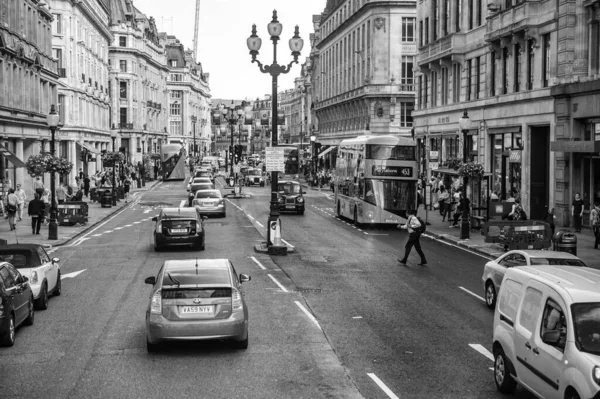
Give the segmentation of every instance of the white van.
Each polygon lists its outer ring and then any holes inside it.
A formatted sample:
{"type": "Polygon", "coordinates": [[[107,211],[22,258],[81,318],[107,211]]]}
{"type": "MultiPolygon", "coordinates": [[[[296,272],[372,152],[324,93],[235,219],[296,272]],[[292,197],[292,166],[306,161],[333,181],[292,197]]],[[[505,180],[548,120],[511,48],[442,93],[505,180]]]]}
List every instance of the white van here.
{"type": "Polygon", "coordinates": [[[585,398],[600,399],[600,269],[542,265],[515,267],[508,269],[502,282],[494,317],[493,336],[494,376],[497,389],[502,392],[511,392],[518,383],[538,396],[547,399],[576,399],[585,398]]]}

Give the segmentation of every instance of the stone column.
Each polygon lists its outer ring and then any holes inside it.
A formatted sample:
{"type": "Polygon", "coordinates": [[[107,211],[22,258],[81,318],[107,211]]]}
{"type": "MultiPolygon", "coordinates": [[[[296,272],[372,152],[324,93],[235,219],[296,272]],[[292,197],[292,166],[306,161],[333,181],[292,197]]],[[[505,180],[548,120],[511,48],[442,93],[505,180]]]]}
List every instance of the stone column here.
{"type": "MultiPolygon", "coordinates": [[[[101,157],[101,153],[100,154],[96,154],[96,161],[95,165],[96,171],[102,170],[102,164],[101,157]]],[[[100,142],[96,142],[95,141],[94,146],[98,152],[101,152],[102,148],[100,142]]]]}
{"type": "Polygon", "coordinates": [[[573,64],[573,76],[588,76],[588,27],[586,15],[586,9],[583,5],[583,0],[577,0],[576,5],[575,43],[574,41],[575,51],[575,58],[573,64]]]}
{"type": "MultiPolygon", "coordinates": [[[[24,155],[24,139],[15,139],[15,153],[16,157],[24,162],[27,161],[23,159],[24,155]]],[[[22,184],[25,190],[25,187],[23,183],[25,175],[25,168],[15,168],[15,182],[14,186],[16,187],[16,184],[22,184]]]]}
{"type": "Polygon", "coordinates": [[[68,180],[67,182],[70,186],[75,180],[76,175],[78,170],[77,169],[77,155],[76,144],[75,140],[68,140],[67,143],[67,147],[68,159],[73,165],[71,171],[68,176],[68,180]]]}
{"type": "Polygon", "coordinates": [[[138,161],[136,161],[137,157],[137,138],[133,133],[130,137],[129,146],[130,159],[129,161],[133,164],[134,164],[138,161]]]}

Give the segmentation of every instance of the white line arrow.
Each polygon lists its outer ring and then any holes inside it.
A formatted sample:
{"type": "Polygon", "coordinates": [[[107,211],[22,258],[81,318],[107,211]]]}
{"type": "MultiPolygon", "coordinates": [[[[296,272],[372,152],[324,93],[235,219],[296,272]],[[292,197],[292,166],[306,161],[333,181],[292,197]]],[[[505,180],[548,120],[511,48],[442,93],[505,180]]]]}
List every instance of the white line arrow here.
{"type": "Polygon", "coordinates": [[[70,273],[64,274],[61,275],[61,280],[64,279],[69,278],[73,278],[84,272],[87,269],[84,269],[82,270],[70,273]]]}

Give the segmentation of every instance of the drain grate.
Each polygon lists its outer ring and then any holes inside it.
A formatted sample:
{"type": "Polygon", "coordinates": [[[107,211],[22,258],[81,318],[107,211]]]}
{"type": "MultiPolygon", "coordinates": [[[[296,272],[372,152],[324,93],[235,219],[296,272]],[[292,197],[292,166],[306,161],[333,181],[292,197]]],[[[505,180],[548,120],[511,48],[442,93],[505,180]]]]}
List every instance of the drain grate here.
{"type": "Polygon", "coordinates": [[[305,288],[301,289],[296,289],[295,292],[306,293],[320,293],[323,291],[320,289],[316,289],[305,288]]]}

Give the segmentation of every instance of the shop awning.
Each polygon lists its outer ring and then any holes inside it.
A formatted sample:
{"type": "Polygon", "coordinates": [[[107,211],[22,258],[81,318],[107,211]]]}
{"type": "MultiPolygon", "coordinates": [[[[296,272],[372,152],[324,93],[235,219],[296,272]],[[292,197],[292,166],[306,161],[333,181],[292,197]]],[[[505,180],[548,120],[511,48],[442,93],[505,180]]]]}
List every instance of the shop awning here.
{"type": "Polygon", "coordinates": [[[83,142],[77,142],[77,143],[81,148],[86,150],[91,153],[96,154],[100,154],[100,151],[94,148],[94,147],[83,142]]]}
{"type": "Polygon", "coordinates": [[[521,126],[504,126],[502,127],[489,127],[488,129],[488,133],[492,134],[509,133],[517,133],[521,132],[521,126]]]}
{"type": "Polygon", "coordinates": [[[322,157],[334,149],[338,147],[335,146],[330,146],[330,147],[318,154],[319,159],[321,157],[322,157]]]}
{"type": "Polygon", "coordinates": [[[440,169],[436,169],[432,170],[432,173],[439,173],[451,175],[458,175],[458,170],[447,168],[438,168],[440,169]]]}
{"type": "Polygon", "coordinates": [[[596,153],[600,152],[600,141],[582,141],[560,140],[550,142],[550,151],[557,152],[589,153],[596,153]]]}
{"type": "Polygon", "coordinates": [[[26,164],[16,156],[16,155],[6,148],[4,146],[0,145],[0,153],[10,162],[17,168],[24,167],[26,166],[26,164]]]}

